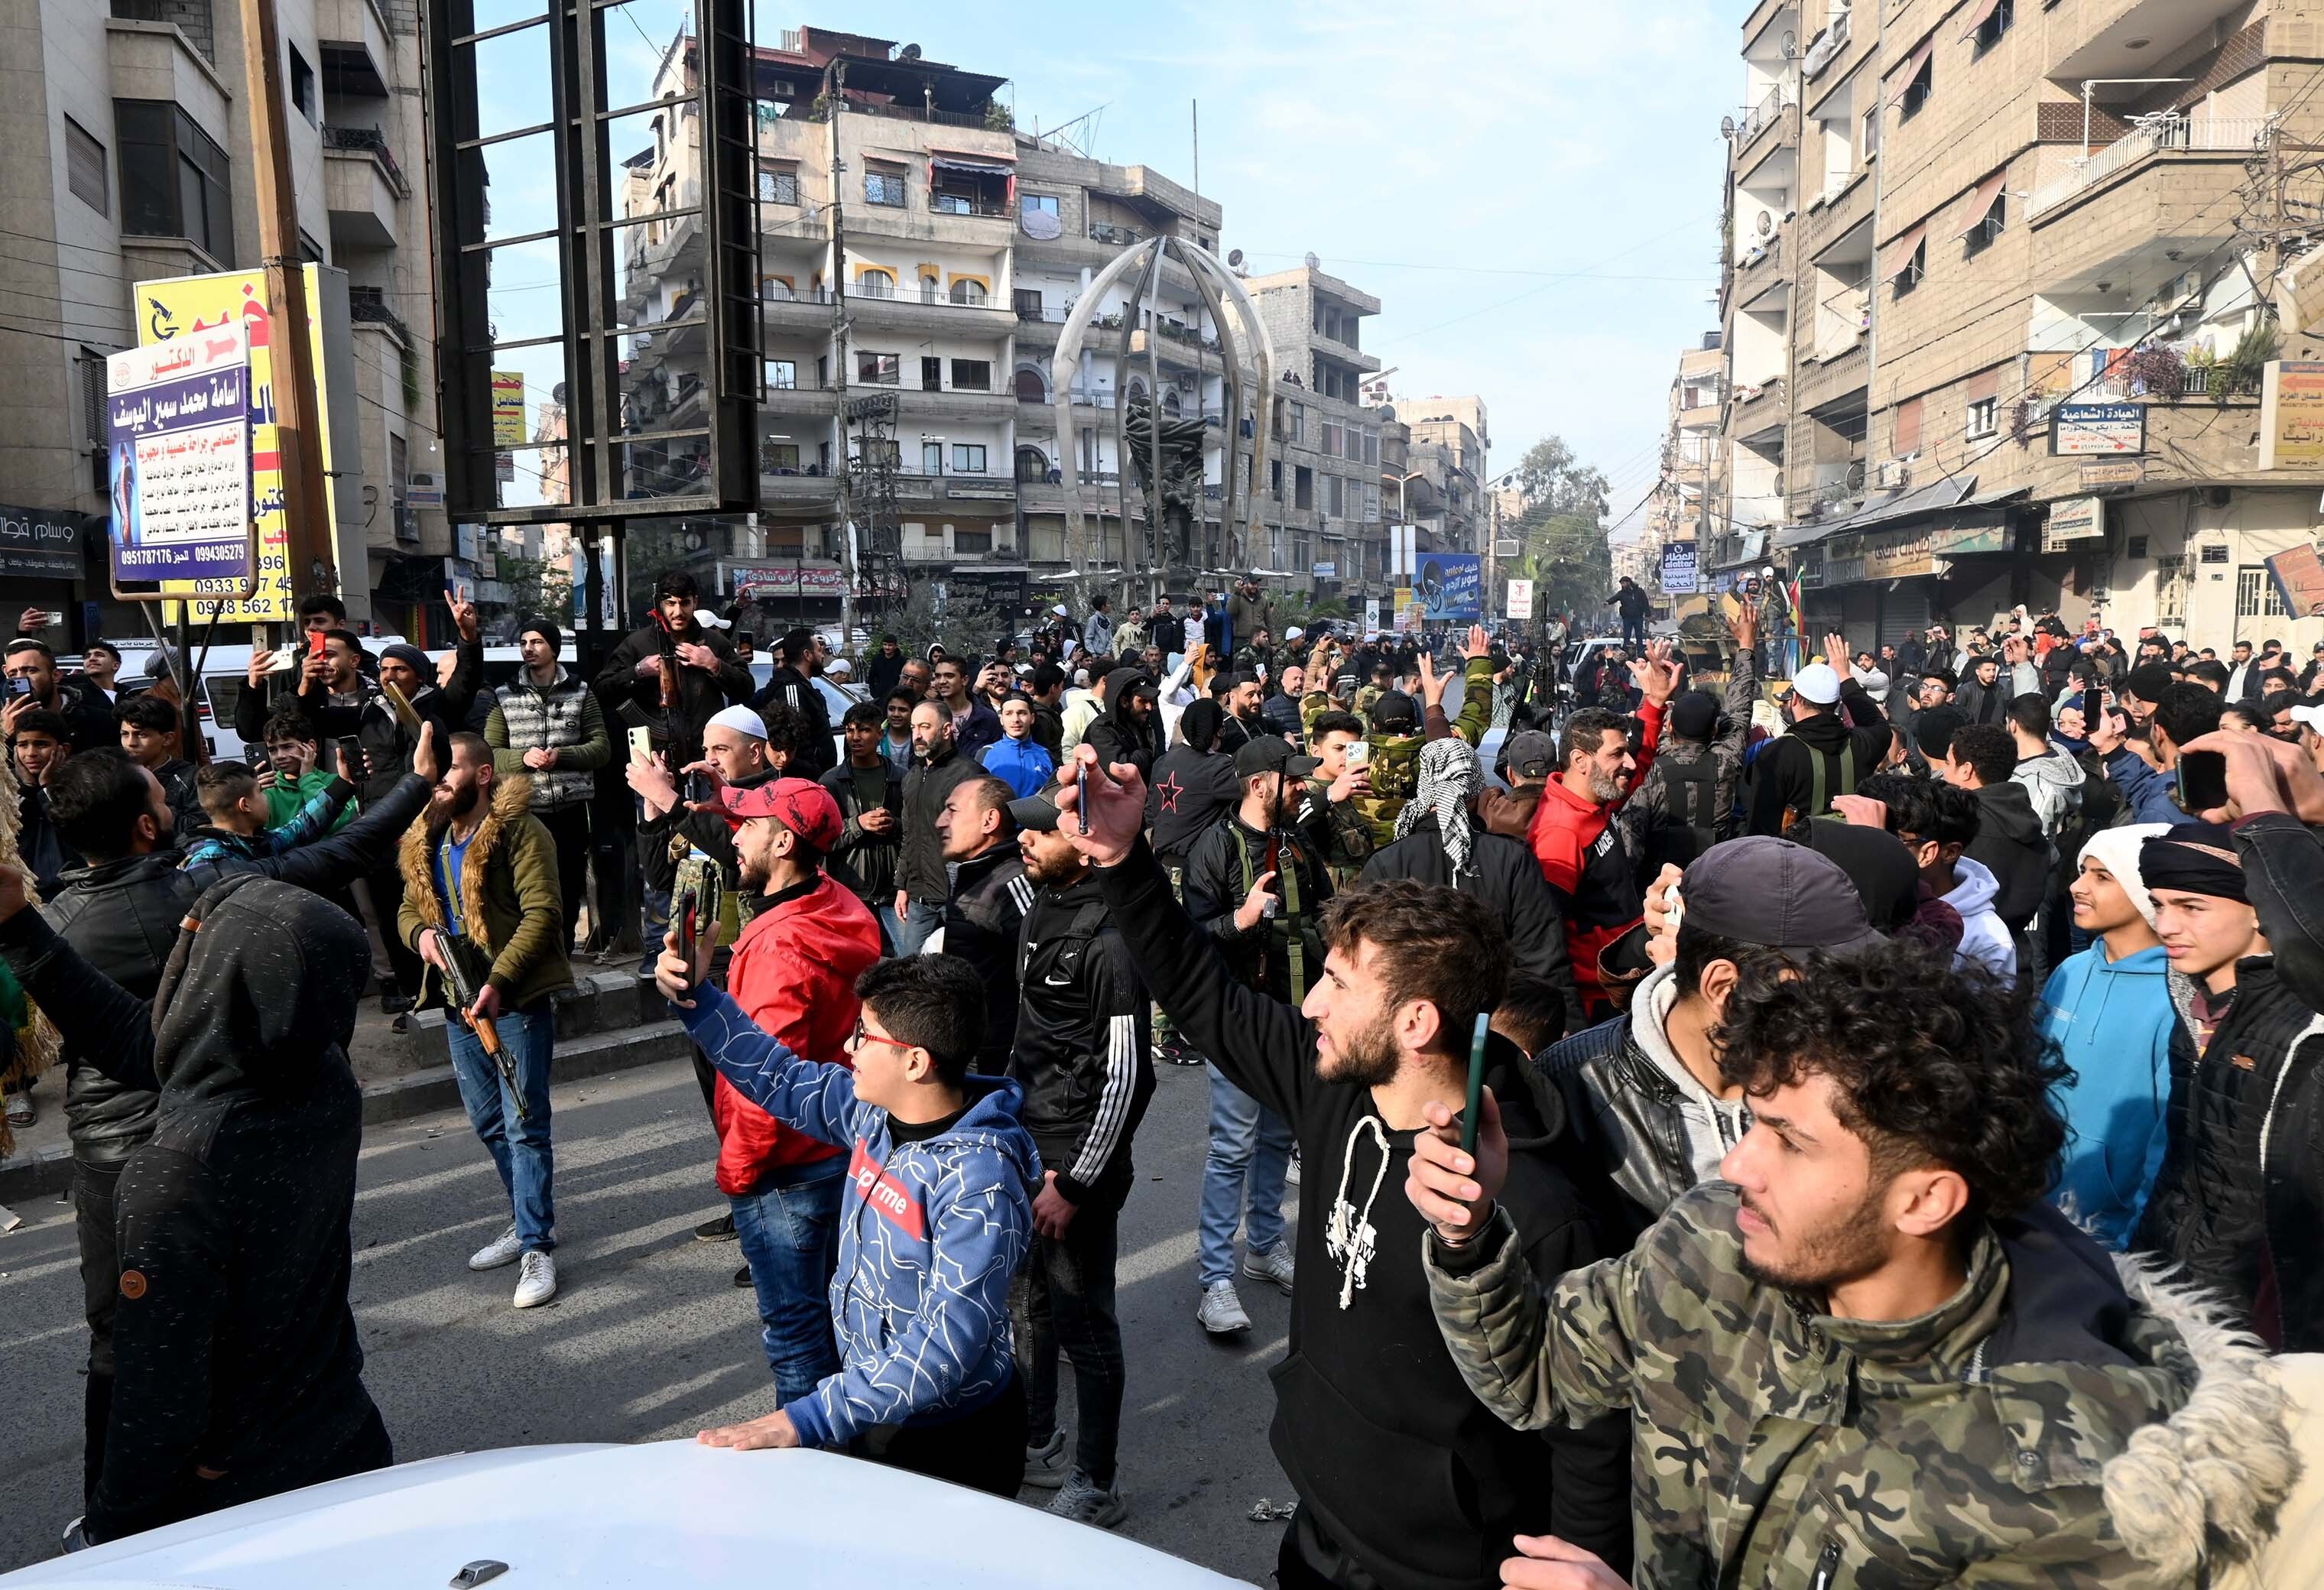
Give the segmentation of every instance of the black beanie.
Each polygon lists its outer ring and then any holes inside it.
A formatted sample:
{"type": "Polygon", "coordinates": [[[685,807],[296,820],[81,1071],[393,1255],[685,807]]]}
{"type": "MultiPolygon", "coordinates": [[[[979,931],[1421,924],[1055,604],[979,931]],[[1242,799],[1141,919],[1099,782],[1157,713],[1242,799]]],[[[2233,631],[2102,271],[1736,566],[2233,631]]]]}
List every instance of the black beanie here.
{"type": "Polygon", "coordinates": [[[555,621],[545,617],[537,615],[522,620],[518,630],[520,640],[524,634],[537,632],[544,637],[554,657],[561,648],[561,630],[555,621]]]}
{"type": "Polygon", "coordinates": [[[1668,726],[1674,735],[1697,743],[1709,742],[1715,730],[1721,705],[1720,700],[1703,690],[1692,690],[1679,694],[1669,709],[1668,726]]]}

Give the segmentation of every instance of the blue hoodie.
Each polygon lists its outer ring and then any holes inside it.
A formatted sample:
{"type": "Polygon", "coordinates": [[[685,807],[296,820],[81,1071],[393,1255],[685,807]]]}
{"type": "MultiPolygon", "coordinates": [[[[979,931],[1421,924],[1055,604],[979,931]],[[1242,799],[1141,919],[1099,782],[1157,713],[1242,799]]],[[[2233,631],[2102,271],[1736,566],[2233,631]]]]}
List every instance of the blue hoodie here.
{"type": "Polygon", "coordinates": [[[1028,798],[1038,793],[1055,774],[1055,763],[1046,749],[1029,738],[1020,741],[1005,737],[979,749],[975,757],[987,772],[1009,785],[1017,798],[1028,798]]]}
{"type": "Polygon", "coordinates": [[[786,1409],[804,1447],[839,1448],[873,1424],[936,1424],[977,1408],[1006,1387],[1014,1372],[1008,1305],[1010,1282],[1031,1242],[1031,1189],[1040,1178],[1033,1140],[1018,1123],[1021,1090],[1014,1080],[970,1075],[967,1112],[951,1129],[922,1142],[896,1145],[886,1111],[857,1101],[850,1069],[802,1060],[752,1022],[724,992],[706,984],[679,1015],[693,1039],[738,1091],[786,1126],[853,1153],[830,1297],[843,1368],[786,1409]]]}
{"type": "Polygon", "coordinates": [[[2112,1250],[2126,1250],[2160,1166],[2166,1138],[2165,1108],[2170,1094],[2169,1046],[2178,1017],[2170,997],[2166,951],[2156,945],[2108,963],[2102,941],[2059,963],[2044,988],[2039,1016],[2042,1034],[2057,1043],[2078,1076],[2054,1097],[2071,1134],[2052,1200],[2112,1250]]]}

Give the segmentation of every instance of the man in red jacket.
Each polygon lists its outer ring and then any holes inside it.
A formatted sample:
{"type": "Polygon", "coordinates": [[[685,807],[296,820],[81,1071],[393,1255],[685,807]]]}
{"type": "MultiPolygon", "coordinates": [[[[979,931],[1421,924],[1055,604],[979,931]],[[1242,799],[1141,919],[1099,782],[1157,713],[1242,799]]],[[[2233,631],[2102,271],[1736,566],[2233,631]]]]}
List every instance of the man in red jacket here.
{"type": "MultiPolygon", "coordinates": [[[[757,894],[757,909],[733,946],[727,991],[751,1020],[802,1058],[844,1066],[859,1013],[854,979],[881,957],[880,930],[869,908],[823,870],[823,860],[842,837],[843,821],[830,791],[809,779],[785,777],[746,788],[728,786],[721,792],[728,823],[733,826],[741,886],[757,894]]],[[[837,1254],[838,1219],[847,1162],[843,1151],[783,1126],[721,1077],[716,1083],[713,1110],[721,1143],[715,1179],[732,1204],[735,1228],[758,1300],[764,1347],[783,1405],[803,1397],[840,1367],[827,1293],[837,1254]]]]}
{"type": "Polygon", "coordinates": [[[1601,965],[1601,954],[1644,917],[1637,865],[1610,819],[1614,809],[1636,791],[1653,762],[1665,707],[1680,678],[1667,642],[1649,644],[1646,657],[1628,665],[1631,676],[1643,698],[1636,718],[1642,732],[1635,753],[1629,743],[1630,720],[1595,707],[1576,712],[1567,719],[1559,746],[1558,772],[1543,789],[1526,838],[1548,883],[1559,893],[1576,985],[1586,1014],[1595,1023],[1617,1014],[1614,992],[1627,979],[1611,979],[1601,965]]]}

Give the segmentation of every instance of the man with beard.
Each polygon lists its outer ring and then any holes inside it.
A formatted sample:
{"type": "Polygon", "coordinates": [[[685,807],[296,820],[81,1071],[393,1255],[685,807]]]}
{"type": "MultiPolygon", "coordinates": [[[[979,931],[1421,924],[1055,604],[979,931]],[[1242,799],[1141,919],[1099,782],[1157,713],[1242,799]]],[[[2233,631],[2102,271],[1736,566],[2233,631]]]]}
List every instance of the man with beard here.
{"type": "MultiPolygon", "coordinates": [[[[822,869],[823,859],[839,843],[844,823],[831,792],[803,778],[781,777],[749,786],[722,787],[719,813],[733,828],[739,883],[757,905],[733,946],[727,992],[746,1017],[802,1061],[843,1067],[859,1012],[854,980],[881,958],[881,933],[872,911],[822,869]]],[[[805,1397],[840,1367],[827,1293],[835,1258],[846,1161],[843,1149],[783,1126],[721,1075],[716,1078],[714,1114],[720,1144],[715,1178],[732,1205],[733,1221],[756,1296],[763,1346],[779,1396],[785,1405],[805,1397]]]]}
{"type": "Polygon", "coordinates": [[[1223,680],[1225,690],[1222,704],[1225,712],[1218,744],[1220,750],[1232,757],[1254,738],[1269,732],[1261,714],[1261,685],[1256,675],[1246,672],[1230,673],[1223,680]]]}
{"type": "Polygon", "coordinates": [[[12,695],[0,713],[0,733],[13,740],[18,722],[26,712],[37,710],[52,711],[66,721],[73,751],[85,752],[118,744],[113,703],[95,685],[60,683],[52,650],[41,640],[19,638],[7,643],[4,671],[10,681],[26,680],[26,693],[12,695]]]}
{"type": "MultiPolygon", "coordinates": [[[[1404,879],[1359,887],[1333,899],[1323,925],[1326,959],[1299,1012],[1240,981],[1179,905],[1139,833],[1144,794],[1130,768],[1089,768],[1090,830],[1074,840],[1095,865],[1099,890],[1156,998],[1228,1079],[1287,1122],[1303,1159],[1292,1332],[1299,1348],[1277,1369],[1272,1444],[1301,1501],[1278,1553],[1277,1582],[1288,1587],[1427,1585],[1482,1586],[1515,1534],[1554,1531],[1619,1559],[1628,1535],[1627,1458],[1582,1432],[1520,1436],[1466,1391],[1452,1357],[1438,1346],[1422,1272],[1411,1260],[1424,1227],[1399,1196],[1426,1102],[1462,1103],[1475,1021],[1501,1000],[1508,953],[1495,924],[1474,898],[1404,879]]],[[[1486,1073],[1530,1139],[1513,1157],[1512,1184],[1530,1208],[1527,1255],[1547,1281],[1597,1255],[1584,1203],[1558,1162],[1572,1151],[1557,1116],[1536,1116],[1524,1056],[1505,1038],[1488,1040],[1486,1073]]],[[[1078,809],[1081,790],[1069,785],[1061,799],[1078,809]]]]}
{"type": "Polygon", "coordinates": [[[1047,1512],[1085,1523],[1112,1529],[1127,1517],[1115,1473],[1125,1375],[1115,1294],[1118,1220],[1134,1178],[1130,1144],[1155,1087],[1149,1048],[1148,997],[1132,955],[1114,924],[1084,857],[1060,827],[1055,787],[1010,804],[1007,816],[1018,831],[1026,879],[1037,890],[1023,924],[1020,1005],[1009,1073],[1025,1089],[1022,1119],[1045,1167],[1033,1202],[1034,1241],[1011,1297],[1017,1357],[1027,1397],[1026,1483],[1059,1491],[1047,1512]],[[1074,1365],[1077,1427],[1070,1457],[1056,1416],[1057,1359],[1061,1352],[1074,1365]]]}
{"type": "Polygon", "coordinates": [[[450,1057],[468,1118],[493,1159],[514,1217],[508,1227],[467,1260],[474,1272],[521,1264],[512,1306],[528,1309],[550,1300],[557,1291],[549,1079],[554,1037],[553,994],[574,986],[564,941],[554,841],[529,808],[530,782],[523,775],[496,777],[493,748],[480,734],[458,733],[451,738],[451,756],[424,817],[404,835],[400,859],[404,888],[398,924],[401,938],[440,977],[457,957],[474,997],[466,1008],[447,1012],[450,1057]],[[512,1085],[485,1052],[478,1024],[493,1025],[513,1069],[512,1085]]]}
{"type": "Polygon", "coordinates": [[[986,777],[972,757],[959,752],[953,740],[953,713],[940,702],[927,701],[913,707],[909,719],[914,750],[913,764],[904,781],[902,829],[896,878],[891,939],[897,955],[913,956],[942,924],[951,890],[938,821],[953,791],[964,782],[986,777]]]}
{"type": "Polygon", "coordinates": [[[1150,678],[1132,672],[1126,678],[1120,669],[1107,676],[1105,712],[1092,722],[1085,738],[1106,766],[1118,762],[1138,766],[1142,779],[1150,777],[1155,765],[1164,754],[1156,686],[1150,678]]]}

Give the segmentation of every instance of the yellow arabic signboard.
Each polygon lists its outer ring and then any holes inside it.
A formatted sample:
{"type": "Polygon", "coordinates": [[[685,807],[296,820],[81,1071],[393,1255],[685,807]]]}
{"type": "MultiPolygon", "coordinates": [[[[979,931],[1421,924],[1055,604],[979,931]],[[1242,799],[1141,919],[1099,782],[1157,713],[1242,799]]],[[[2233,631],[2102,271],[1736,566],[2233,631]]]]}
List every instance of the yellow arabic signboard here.
{"type": "Polygon", "coordinates": [[[494,446],[499,448],[521,446],[526,442],[525,429],[524,376],[521,371],[493,370],[491,373],[492,412],[494,446]]]}
{"type": "MultiPolygon", "coordinates": [[[[248,323],[250,336],[252,502],[258,527],[257,590],[249,600],[193,602],[193,619],[206,621],[215,615],[228,623],[289,622],[294,618],[282,479],[283,446],[276,427],[272,341],[274,328],[265,292],[263,271],[253,270],[143,281],[135,284],[135,311],[140,345],[158,344],[237,319],[248,323]]],[[[322,458],[332,501],[309,510],[327,513],[327,525],[337,526],[337,480],[332,478],[333,437],[323,396],[329,385],[320,312],[321,283],[318,266],[303,267],[310,315],[308,331],[321,420],[322,458]]],[[[163,590],[193,593],[208,589],[239,590],[239,581],[166,582],[163,590]]],[[[175,622],[180,603],[164,603],[165,617],[175,622]]]]}
{"type": "Polygon", "coordinates": [[[2324,361],[2277,361],[2267,363],[2263,384],[2259,466],[2262,470],[2324,468],[2324,361]]]}

